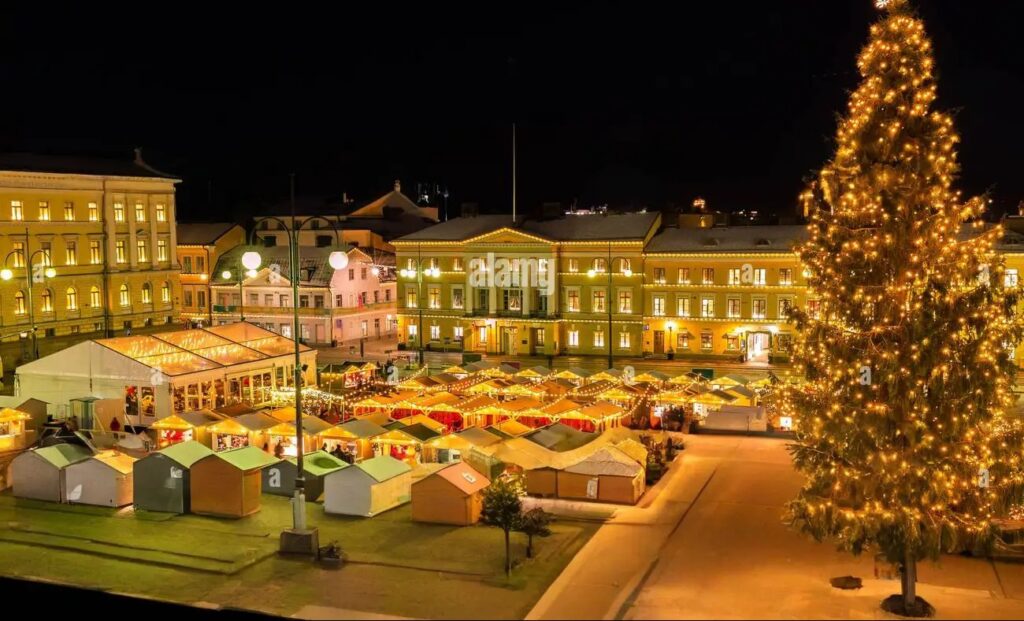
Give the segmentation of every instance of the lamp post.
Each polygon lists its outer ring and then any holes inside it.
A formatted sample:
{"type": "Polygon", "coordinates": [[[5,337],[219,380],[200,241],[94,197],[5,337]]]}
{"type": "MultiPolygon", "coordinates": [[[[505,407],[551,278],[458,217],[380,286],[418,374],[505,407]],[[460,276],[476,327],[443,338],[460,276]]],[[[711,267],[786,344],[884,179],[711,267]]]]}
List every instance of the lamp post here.
{"type": "MultiPolygon", "coordinates": [[[[39,249],[24,257],[24,253],[20,251],[10,251],[4,259],[4,266],[0,273],[0,279],[7,281],[11,280],[15,273],[8,267],[12,257],[21,256],[25,259],[24,263],[27,288],[27,310],[29,318],[31,341],[31,359],[38,359],[39,355],[37,336],[37,328],[35,324],[33,293],[33,271],[35,267],[31,264],[37,255],[43,255],[43,261],[39,267],[43,269],[40,278],[41,283],[46,279],[56,277],[56,271],[52,266],[48,266],[50,256],[43,249],[39,249]]],[[[26,245],[29,238],[26,228],[26,245]]]]}
{"type": "MultiPolygon", "coordinates": [[[[295,398],[296,462],[297,470],[293,500],[293,529],[285,533],[290,536],[288,541],[295,541],[294,547],[286,544],[286,537],[282,534],[282,550],[315,553],[315,549],[307,548],[314,545],[313,529],[307,529],[305,500],[304,457],[302,411],[302,366],[300,354],[299,289],[300,281],[299,258],[299,232],[308,223],[314,220],[326,221],[334,230],[338,247],[342,247],[341,236],[335,223],[320,216],[311,216],[296,222],[294,211],[294,182],[292,188],[292,220],[290,225],[279,218],[272,216],[257,218],[250,239],[251,246],[261,222],[272,220],[278,223],[287,234],[289,246],[290,281],[292,289],[293,305],[294,376],[295,398]]],[[[263,260],[258,251],[251,250],[244,253],[241,258],[242,266],[248,270],[258,270],[263,260]]],[[[328,261],[331,267],[337,271],[348,266],[348,254],[341,250],[331,251],[328,261]]]]}
{"type": "Polygon", "coordinates": [[[233,276],[237,274],[237,280],[240,298],[239,307],[240,322],[245,322],[244,311],[244,301],[243,280],[243,276],[252,277],[256,274],[255,269],[242,269],[245,267],[240,263],[236,270],[235,274],[230,270],[225,270],[221,273],[221,277],[225,280],[231,280],[233,276]]]}
{"type": "Polygon", "coordinates": [[[436,267],[423,268],[422,261],[421,248],[417,248],[417,265],[416,269],[410,269],[404,268],[400,270],[399,274],[404,278],[416,277],[417,285],[417,298],[418,320],[417,336],[418,346],[418,358],[421,368],[424,364],[423,329],[423,308],[424,298],[422,290],[423,278],[424,273],[435,278],[440,277],[440,269],[436,267]]]}
{"type": "MultiPolygon", "coordinates": [[[[608,369],[613,368],[613,351],[612,336],[613,314],[612,306],[613,298],[613,273],[614,261],[612,255],[612,246],[610,241],[608,246],[606,270],[608,275],[608,290],[606,298],[606,306],[608,310],[608,332],[607,337],[608,359],[608,369]]],[[[592,268],[587,271],[588,277],[593,278],[598,274],[596,269],[592,268]]],[[[631,269],[626,268],[622,270],[623,275],[628,276],[632,275],[631,269]]]]}

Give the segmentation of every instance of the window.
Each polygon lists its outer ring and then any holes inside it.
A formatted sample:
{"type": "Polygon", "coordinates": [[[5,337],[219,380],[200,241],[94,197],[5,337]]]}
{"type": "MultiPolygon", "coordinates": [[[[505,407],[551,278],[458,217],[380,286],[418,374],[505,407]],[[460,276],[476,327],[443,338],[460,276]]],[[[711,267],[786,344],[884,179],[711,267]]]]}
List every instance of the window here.
{"type": "Polygon", "coordinates": [[[622,349],[629,349],[631,341],[631,336],[629,332],[624,331],[620,333],[620,338],[619,347],[622,349]]]}
{"type": "Polygon", "coordinates": [[[547,274],[548,270],[548,260],[544,258],[537,259],[537,268],[538,274],[547,274]]]}
{"type": "Polygon", "coordinates": [[[130,301],[130,292],[127,284],[121,284],[119,291],[119,300],[121,306],[129,306],[131,302],[130,301]]]}
{"type": "Polygon", "coordinates": [[[167,217],[166,206],[159,202],[156,206],[156,222],[167,222],[167,217]]]}
{"type": "Polygon", "coordinates": [[[52,266],[52,247],[51,242],[41,242],[41,246],[42,264],[45,266],[52,266]]]}
{"type": "Polygon", "coordinates": [[[355,280],[355,272],[354,268],[350,268],[348,271],[349,280],[351,281],[355,280]]]}
{"type": "Polygon", "coordinates": [[[603,347],[605,344],[605,338],[603,330],[596,330],[593,335],[593,343],[594,347],[603,347]]]}
{"type": "Polygon", "coordinates": [[[480,345],[486,345],[488,338],[488,330],[487,326],[481,326],[478,330],[478,340],[480,345]]]}
{"type": "Polygon", "coordinates": [[[734,351],[739,349],[739,337],[734,335],[726,335],[726,349],[730,351],[734,351]]]}
{"type": "Polygon", "coordinates": [[[568,261],[568,272],[573,273],[579,273],[579,260],[576,258],[569,258],[568,261]]]}
{"type": "Polygon", "coordinates": [[[146,241],[141,239],[137,241],[137,260],[140,262],[148,262],[149,259],[148,254],[148,246],[146,241]]]}
{"type": "Polygon", "coordinates": [[[453,326],[453,334],[454,340],[458,341],[462,341],[464,337],[464,330],[463,326],[453,326]]]}
{"type": "Polygon", "coordinates": [[[782,319],[787,318],[789,313],[792,308],[792,300],[789,298],[780,298],[778,301],[778,317],[782,319]]]}
{"type": "MultiPolygon", "coordinates": [[[[741,272],[740,268],[729,268],[728,271],[728,285],[737,285],[741,284],[741,272]]],[[[706,281],[705,284],[709,284],[706,281]]]]}
{"type": "Polygon", "coordinates": [[[569,289],[567,292],[567,308],[568,312],[579,312],[580,308],[579,289],[569,289]]]}
{"type": "Polygon", "coordinates": [[[452,298],[451,307],[454,309],[464,309],[464,291],[462,287],[453,287],[451,291],[452,298]]]}
{"type": "Polygon", "coordinates": [[[430,341],[440,341],[440,325],[430,325],[430,341]]]}
{"type": "MultiPolygon", "coordinates": [[[[344,308],[344,294],[335,294],[335,308],[344,308]]],[[[267,305],[268,306],[272,305],[272,302],[268,302],[267,305]]]]}
{"type": "Polygon", "coordinates": [[[147,282],[142,285],[141,290],[141,302],[144,304],[152,304],[152,288],[151,284],[147,282]]]}
{"type": "Polygon", "coordinates": [[[702,283],[708,285],[714,284],[714,268],[702,268],[702,283]]]}
{"type": "Polygon", "coordinates": [[[689,268],[678,268],[677,273],[677,284],[690,284],[690,272],[689,268]]]}
{"type": "Polygon", "coordinates": [[[361,277],[360,275],[361,280],[366,280],[367,276],[367,268],[362,266],[361,271],[361,277]]]}
{"type": "Polygon", "coordinates": [[[456,272],[461,272],[464,270],[463,266],[463,262],[461,257],[454,257],[452,260],[452,270],[456,272]]]}
{"type": "Polygon", "coordinates": [[[66,310],[78,310],[78,305],[77,290],[73,287],[68,287],[66,290],[66,310]]]}
{"type": "Polygon", "coordinates": [[[792,285],[792,268],[780,268],[779,273],[779,285],[792,285]]]}
{"type": "Polygon", "coordinates": [[[274,296],[275,295],[267,293],[269,294],[264,294],[264,306],[270,307],[273,306],[274,300],[274,296]]]}
{"type": "Polygon", "coordinates": [[[26,304],[25,295],[22,291],[18,291],[15,295],[15,315],[21,315],[26,314],[26,304]]]}
{"type": "Polygon", "coordinates": [[[605,258],[594,258],[592,264],[592,268],[595,272],[600,273],[605,272],[607,268],[607,264],[605,258]]]}
{"type": "Polygon", "coordinates": [[[135,218],[136,222],[146,222],[146,210],[144,204],[136,201],[135,206],[135,218]]]}
{"type": "Polygon", "coordinates": [[[88,202],[88,218],[90,222],[95,222],[99,220],[99,211],[97,203],[93,202],[88,202]]]}
{"type": "Polygon", "coordinates": [[[164,239],[160,239],[157,243],[157,261],[164,262],[168,261],[168,242],[164,239]]]}
{"type": "Polygon", "coordinates": [[[689,341],[690,335],[684,332],[677,335],[677,349],[689,349],[689,341]]]}
{"type": "Polygon", "coordinates": [[[440,297],[441,299],[441,291],[440,287],[429,287],[428,290],[428,307],[431,309],[441,309],[440,297]]]}
{"type": "Polygon", "coordinates": [[[687,295],[683,297],[677,297],[677,315],[680,317],[690,317],[690,299],[687,295]]]}
{"type": "Polygon", "coordinates": [[[171,291],[170,282],[164,281],[161,286],[161,301],[166,304],[171,302],[171,291]]]}
{"type": "Polygon", "coordinates": [[[52,292],[48,289],[44,289],[41,295],[41,312],[48,313],[53,313],[53,296],[52,292]]]}
{"type": "Polygon", "coordinates": [[[201,256],[197,256],[195,259],[196,271],[200,273],[205,272],[205,258],[201,256]]]}
{"type": "Polygon", "coordinates": [[[435,257],[433,257],[429,259],[428,264],[429,269],[433,270],[434,269],[439,269],[439,259],[435,257]]]}
{"type": "Polygon", "coordinates": [[[193,273],[192,257],[186,256],[181,258],[182,269],[182,273],[187,274],[193,273]]]}
{"type": "Polygon", "coordinates": [[[126,255],[126,242],[123,240],[117,240],[115,250],[116,262],[119,264],[123,264],[127,262],[126,255]]]}
{"type": "Polygon", "coordinates": [[[522,289],[503,289],[503,310],[518,312],[522,310],[522,289]]]}
{"type": "Polygon", "coordinates": [[[701,300],[701,316],[706,318],[710,318],[714,317],[714,297],[703,297],[701,300]]]}
{"type": "Polygon", "coordinates": [[[765,319],[767,312],[767,300],[764,298],[754,298],[752,301],[752,317],[755,319],[765,319]]]}
{"type": "Polygon", "coordinates": [[[619,291],[618,296],[618,308],[620,313],[632,313],[632,292],[628,290],[625,291],[619,291]]]}
{"type": "Polygon", "coordinates": [[[659,268],[654,268],[654,282],[657,284],[666,284],[665,268],[657,267],[659,268]]]}
{"type": "Polygon", "coordinates": [[[50,207],[48,201],[40,201],[38,205],[38,221],[50,221],[50,207]]]}
{"type": "Polygon", "coordinates": [[[183,289],[183,306],[190,308],[193,307],[193,297],[191,289],[183,289]]]}
{"type": "Polygon", "coordinates": [[[374,291],[373,294],[374,299],[373,302],[375,304],[379,303],[379,296],[380,292],[378,291],[374,291]]]}
{"type": "Polygon", "coordinates": [[[1018,270],[1014,268],[1007,268],[1004,273],[1004,286],[1009,287],[1018,287],[1018,270]]]}
{"type": "Polygon", "coordinates": [[[606,303],[606,292],[603,290],[594,290],[592,296],[592,312],[607,312],[606,303]]]}
{"type": "Polygon", "coordinates": [[[114,217],[115,222],[120,223],[125,222],[125,211],[124,204],[120,202],[113,203],[114,217]]]}
{"type": "Polygon", "coordinates": [[[727,299],[727,317],[732,318],[739,318],[741,315],[741,302],[740,298],[731,297],[727,299]]]}
{"type": "Polygon", "coordinates": [[[408,332],[408,336],[410,340],[415,340],[418,333],[417,325],[412,323],[407,326],[408,332]]]}
{"type": "Polygon", "coordinates": [[[90,290],[90,306],[93,308],[100,308],[102,305],[99,288],[93,285],[90,290]]]}
{"type": "Polygon", "coordinates": [[[579,330],[569,330],[568,333],[568,347],[579,347],[579,330]]]}
{"type": "Polygon", "coordinates": [[[665,316],[665,297],[662,295],[655,295],[652,299],[652,308],[654,316],[665,316]]]}
{"type": "Polygon", "coordinates": [[[96,240],[94,241],[90,241],[90,264],[99,264],[102,260],[100,241],[96,240]]]}
{"type": "Polygon", "coordinates": [[[299,308],[309,308],[309,295],[299,295],[299,308]]]}
{"type": "Polygon", "coordinates": [[[708,331],[703,331],[700,336],[701,342],[701,350],[712,350],[712,333],[708,331]]]}
{"type": "Polygon", "coordinates": [[[756,286],[762,286],[766,285],[766,269],[762,268],[758,268],[753,270],[753,284],[756,286]]]}
{"type": "Polygon", "coordinates": [[[22,202],[17,200],[11,200],[11,220],[16,221],[21,221],[24,219],[22,202]]]}
{"type": "Polygon", "coordinates": [[[807,300],[806,307],[807,312],[808,316],[814,319],[818,319],[820,315],[820,300],[807,300]]]}
{"type": "Polygon", "coordinates": [[[72,221],[76,220],[75,215],[74,203],[70,201],[66,201],[64,204],[64,217],[65,221],[72,221]]]}
{"type": "Polygon", "coordinates": [[[69,241],[65,243],[66,254],[65,261],[66,265],[72,266],[77,265],[77,243],[74,241],[69,241]]]}
{"type": "Polygon", "coordinates": [[[417,292],[415,288],[409,287],[406,291],[406,308],[417,308],[418,303],[417,296],[417,292]]]}
{"type": "MultiPolygon", "coordinates": [[[[314,305],[314,308],[324,308],[324,295],[314,295],[313,301],[314,305]]],[[[258,303],[258,299],[252,303],[258,303]]]]}
{"type": "Polygon", "coordinates": [[[25,267],[26,262],[25,253],[25,242],[15,241],[12,244],[12,252],[14,256],[14,260],[13,263],[15,268],[25,267]]]}
{"type": "Polygon", "coordinates": [[[200,308],[206,308],[206,292],[200,289],[197,293],[197,306],[200,308]]]}
{"type": "Polygon", "coordinates": [[[386,303],[391,301],[391,289],[386,289],[385,292],[385,299],[386,303]]]}
{"type": "Polygon", "coordinates": [[[631,275],[631,264],[630,259],[624,258],[620,259],[619,270],[621,274],[631,275]]]}

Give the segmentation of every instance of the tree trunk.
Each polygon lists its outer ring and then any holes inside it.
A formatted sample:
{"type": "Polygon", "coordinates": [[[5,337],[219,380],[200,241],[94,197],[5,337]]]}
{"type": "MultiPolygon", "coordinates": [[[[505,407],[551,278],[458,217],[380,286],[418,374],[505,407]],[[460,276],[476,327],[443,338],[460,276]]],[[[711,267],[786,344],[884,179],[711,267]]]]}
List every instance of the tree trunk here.
{"type": "Polygon", "coordinates": [[[911,549],[905,550],[902,575],[902,594],[904,602],[904,608],[908,613],[914,610],[917,604],[916,591],[916,559],[911,549]]]}
{"type": "Polygon", "coordinates": [[[510,576],[511,570],[510,542],[510,535],[509,530],[504,530],[505,544],[505,549],[506,555],[505,564],[506,576],[510,576]]]}
{"type": "Polygon", "coordinates": [[[532,544],[533,536],[531,533],[528,537],[527,558],[532,558],[532,544]]]}

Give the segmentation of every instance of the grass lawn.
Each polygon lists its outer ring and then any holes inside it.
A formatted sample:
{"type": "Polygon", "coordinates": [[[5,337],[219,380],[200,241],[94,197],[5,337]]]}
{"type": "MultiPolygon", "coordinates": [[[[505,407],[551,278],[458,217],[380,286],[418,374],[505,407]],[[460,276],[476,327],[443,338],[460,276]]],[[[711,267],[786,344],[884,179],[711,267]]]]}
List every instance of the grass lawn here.
{"type": "Polygon", "coordinates": [[[323,570],[308,561],[280,558],[275,554],[279,532],[291,523],[289,499],[264,494],[261,512],[239,520],[158,514],[27,501],[0,494],[0,574],[30,576],[184,602],[202,601],[264,610],[289,615],[310,604],[411,617],[464,618],[521,618],[599,526],[594,523],[565,521],[554,523],[552,537],[535,541],[536,558],[525,561],[525,536],[513,535],[513,555],[522,562],[507,582],[503,574],[503,537],[499,530],[483,526],[457,527],[412,523],[408,505],[369,519],[326,516],[320,505],[309,503],[309,522],[319,527],[322,544],[336,539],[349,556],[350,564],[338,571],[323,570]]]}

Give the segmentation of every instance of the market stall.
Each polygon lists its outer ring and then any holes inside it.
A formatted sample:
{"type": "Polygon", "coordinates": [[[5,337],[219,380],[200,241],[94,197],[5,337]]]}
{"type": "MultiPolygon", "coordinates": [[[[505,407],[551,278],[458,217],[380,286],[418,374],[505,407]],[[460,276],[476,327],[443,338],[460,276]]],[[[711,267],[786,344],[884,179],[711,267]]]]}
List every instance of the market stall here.
{"type": "Polygon", "coordinates": [[[533,428],[514,420],[508,419],[486,426],[485,430],[507,438],[513,438],[521,436],[532,431],[533,428]]]}
{"type": "Polygon", "coordinates": [[[638,502],[645,489],[645,467],[640,465],[632,458],[614,446],[606,446],[582,460],[557,472],[557,496],[564,499],[585,500],[633,505],[638,502]]]}
{"type": "Polygon", "coordinates": [[[157,447],[163,448],[178,443],[194,440],[211,447],[212,441],[209,431],[209,427],[227,418],[211,410],[197,410],[171,415],[156,421],[150,427],[156,434],[157,447]]]}
{"type": "Polygon", "coordinates": [[[373,439],[388,433],[388,429],[368,420],[360,419],[353,419],[327,430],[322,434],[325,450],[332,453],[337,446],[353,463],[373,457],[373,439]]]}
{"type": "Polygon", "coordinates": [[[482,428],[478,427],[470,427],[458,432],[458,435],[474,446],[479,447],[487,447],[495,444],[501,442],[501,437],[482,428]]]}
{"type": "Polygon", "coordinates": [[[585,432],[601,431],[617,427],[622,424],[622,420],[626,415],[626,410],[622,407],[613,403],[605,402],[598,402],[564,414],[560,417],[559,422],[585,432]]]}
{"type": "MultiPolygon", "coordinates": [[[[281,422],[265,430],[272,454],[280,446],[281,457],[294,457],[297,453],[297,443],[294,413],[294,408],[282,408],[268,413],[271,418],[281,422]]],[[[303,426],[303,452],[311,453],[322,448],[324,440],[322,435],[335,427],[329,423],[317,417],[304,414],[302,418],[303,426]]]]}
{"type": "Polygon", "coordinates": [[[454,411],[460,413],[463,419],[463,428],[467,428],[475,426],[486,426],[484,418],[483,412],[501,412],[497,409],[498,403],[497,399],[484,395],[479,395],[466,398],[449,406],[454,411]]]}
{"type": "Polygon", "coordinates": [[[551,377],[554,379],[565,379],[571,382],[575,385],[579,385],[583,381],[590,377],[591,373],[590,372],[578,367],[570,367],[570,368],[554,373],[551,377]]]}
{"type": "Polygon", "coordinates": [[[482,508],[482,491],[491,484],[487,478],[463,462],[456,462],[429,475],[413,483],[411,490],[412,520],[419,522],[446,524],[462,526],[472,525],[479,521],[482,508]]]}
{"type": "Polygon", "coordinates": [[[65,471],[66,498],[69,503],[111,507],[119,507],[133,504],[133,465],[136,459],[117,451],[103,451],[75,463],[68,465],[65,471]]]}
{"type": "Polygon", "coordinates": [[[658,371],[648,371],[635,376],[633,381],[637,383],[644,383],[651,384],[658,387],[662,386],[671,379],[669,375],[658,371]]]}
{"type": "MultiPolygon", "coordinates": [[[[343,461],[324,451],[316,451],[305,455],[303,464],[305,491],[305,496],[308,501],[319,501],[323,493],[325,476],[341,468],[350,466],[347,462],[343,461]]],[[[296,478],[298,471],[296,457],[289,458],[267,466],[261,470],[262,486],[263,493],[290,497],[294,495],[296,478]]]]}
{"type": "Polygon", "coordinates": [[[373,380],[378,372],[378,366],[373,362],[344,362],[324,365],[320,371],[320,382],[330,391],[337,389],[357,387],[373,380]]]}
{"type": "Polygon", "coordinates": [[[67,502],[65,479],[66,467],[92,457],[93,451],[80,444],[57,444],[48,447],[32,449],[21,453],[11,462],[10,471],[13,484],[13,495],[18,498],[25,498],[56,502],[67,502]]]}
{"type": "Polygon", "coordinates": [[[440,437],[439,433],[420,423],[405,425],[401,420],[386,426],[388,432],[373,439],[374,451],[376,455],[383,455],[407,462],[411,465],[418,463],[431,463],[436,461],[436,453],[429,443],[433,439],[440,437]]]}
{"type": "Polygon", "coordinates": [[[213,453],[192,463],[190,487],[190,508],[193,513],[223,517],[240,518],[260,510],[261,478],[260,469],[280,461],[261,450],[251,446],[213,453]]]}
{"type": "Polygon", "coordinates": [[[279,421],[262,412],[253,412],[222,420],[208,427],[211,438],[211,447],[216,451],[225,451],[249,446],[256,447],[272,452],[274,448],[267,434],[268,430],[278,425],[279,421]]]}
{"type": "Polygon", "coordinates": [[[552,370],[544,366],[534,366],[522,370],[515,374],[518,377],[525,378],[536,381],[542,380],[552,374],[552,370]]]}
{"type": "Polygon", "coordinates": [[[602,382],[610,382],[617,383],[622,382],[624,378],[624,374],[622,370],[613,368],[611,368],[597,372],[587,378],[587,383],[602,382]]]}
{"type": "Polygon", "coordinates": [[[133,499],[136,509],[184,514],[190,512],[190,492],[191,468],[195,462],[214,453],[211,449],[195,440],[190,440],[170,445],[136,461],[133,467],[133,499]]]}
{"type": "Polygon", "coordinates": [[[513,419],[527,426],[532,428],[546,424],[550,421],[541,409],[545,406],[540,400],[530,397],[519,397],[517,398],[503,402],[500,405],[504,417],[513,419]]]}
{"type": "Polygon", "coordinates": [[[554,423],[526,434],[522,437],[551,451],[562,452],[578,448],[592,441],[597,435],[580,431],[573,427],[560,423],[554,423]]]}
{"type": "Polygon", "coordinates": [[[19,450],[29,447],[34,441],[35,431],[27,427],[32,419],[32,415],[13,408],[3,408],[0,412],[0,453],[7,451],[19,450]]]}
{"type": "Polygon", "coordinates": [[[408,463],[386,456],[379,456],[348,467],[339,469],[324,476],[324,512],[331,514],[371,517],[380,513],[409,502],[411,498],[412,471],[408,463]]]}

